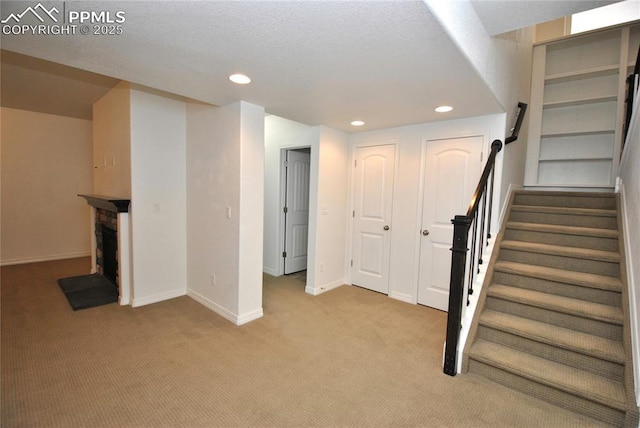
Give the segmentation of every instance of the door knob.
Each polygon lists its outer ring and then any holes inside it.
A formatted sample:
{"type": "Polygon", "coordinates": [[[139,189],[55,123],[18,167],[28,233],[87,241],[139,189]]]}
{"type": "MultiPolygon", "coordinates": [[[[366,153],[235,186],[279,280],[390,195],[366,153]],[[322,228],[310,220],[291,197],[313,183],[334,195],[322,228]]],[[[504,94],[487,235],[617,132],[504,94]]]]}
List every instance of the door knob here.
{"type": "Polygon", "coordinates": [[[386,225],[382,228],[386,231],[390,229],[388,225],[386,225]]]}
{"type": "Polygon", "coordinates": [[[422,234],[425,236],[429,235],[430,232],[426,229],[422,231],[422,234]]]}

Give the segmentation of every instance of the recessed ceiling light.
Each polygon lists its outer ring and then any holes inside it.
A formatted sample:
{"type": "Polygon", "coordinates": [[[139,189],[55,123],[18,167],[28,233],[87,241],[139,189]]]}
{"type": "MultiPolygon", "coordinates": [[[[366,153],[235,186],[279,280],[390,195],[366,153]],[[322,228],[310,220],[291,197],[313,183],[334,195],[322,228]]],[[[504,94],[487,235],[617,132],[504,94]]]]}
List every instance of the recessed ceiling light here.
{"type": "Polygon", "coordinates": [[[251,82],[251,79],[247,76],[243,74],[233,74],[229,76],[229,80],[237,84],[241,84],[242,85],[247,84],[251,82]]]}
{"type": "Polygon", "coordinates": [[[351,122],[351,125],[356,126],[362,126],[366,123],[365,122],[360,120],[356,120],[351,122]]]}
{"type": "Polygon", "coordinates": [[[435,108],[436,113],[437,112],[442,113],[449,112],[453,110],[453,107],[445,105],[435,108]]]}

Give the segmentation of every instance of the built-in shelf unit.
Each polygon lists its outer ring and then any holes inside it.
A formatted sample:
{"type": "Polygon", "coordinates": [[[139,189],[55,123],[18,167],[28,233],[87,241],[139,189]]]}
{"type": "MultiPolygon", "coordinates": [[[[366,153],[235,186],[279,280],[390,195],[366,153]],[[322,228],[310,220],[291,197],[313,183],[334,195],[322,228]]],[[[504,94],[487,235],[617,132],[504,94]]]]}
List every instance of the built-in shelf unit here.
{"type": "Polygon", "coordinates": [[[640,24],[636,24],[574,36],[534,46],[527,160],[525,175],[525,186],[534,187],[577,188],[614,188],[622,144],[626,79],[633,67],[640,42],[640,24]]]}

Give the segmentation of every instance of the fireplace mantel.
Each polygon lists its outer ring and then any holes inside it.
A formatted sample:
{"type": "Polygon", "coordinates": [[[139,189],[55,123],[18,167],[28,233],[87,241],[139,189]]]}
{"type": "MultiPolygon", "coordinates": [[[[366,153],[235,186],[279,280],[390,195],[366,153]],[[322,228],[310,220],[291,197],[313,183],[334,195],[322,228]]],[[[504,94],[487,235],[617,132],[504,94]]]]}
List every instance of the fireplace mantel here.
{"type": "Polygon", "coordinates": [[[129,212],[130,199],[126,199],[117,197],[107,196],[91,194],[79,194],[77,195],[85,199],[86,199],[87,203],[91,206],[109,211],[118,213],[129,212]]]}

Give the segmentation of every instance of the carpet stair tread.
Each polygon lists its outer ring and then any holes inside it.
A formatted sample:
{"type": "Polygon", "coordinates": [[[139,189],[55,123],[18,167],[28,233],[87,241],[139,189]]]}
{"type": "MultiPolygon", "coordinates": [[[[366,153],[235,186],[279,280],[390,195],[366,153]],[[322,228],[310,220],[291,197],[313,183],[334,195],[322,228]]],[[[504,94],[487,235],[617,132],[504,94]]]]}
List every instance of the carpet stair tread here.
{"type": "Polygon", "coordinates": [[[620,262],[620,254],[616,252],[563,246],[535,243],[521,241],[503,240],[500,246],[505,249],[535,253],[561,256],[592,260],[596,260],[608,262],[620,262]]]}
{"type": "Polygon", "coordinates": [[[622,411],[626,411],[627,405],[624,387],[621,383],[571,367],[525,353],[491,342],[479,338],[472,346],[469,354],[470,358],[477,360],[530,380],[552,387],[573,395],[622,411]]]}
{"type": "Polygon", "coordinates": [[[615,208],[615,194],[608,192],[591,192],[555,191],[551,192],[544,190],[514,190],[514,204],[527,205],[562,206],[569,206],[587,208],[600,208],[611,209],[615,208]]]}
{"type": "Polygon", "coordinates": [[[484,326],[503,331],[537,341],[594,357],[621,364],[625,363],[625,352],[621,342],[608,339],[537,321],[487,309],[480,316],[479,323],[484,326]]]}
{"type": "Polygon", "coordinates": [[[508,261],[497,261],[494,266],[495,271],[508,273],[525,276],[539,278],[559,282],[587,287],[620,292],[622,287],[622,284],[619,278],[603,275],[565,270],[561,269],[508,261]]]}
{"type": "Polygon", "coordinates": [[[591,227],[583,227],[560,225],[540,223],[514,222],[508,222],[506,226],[509,229],[527,230],[531,231],[562,234],[571,235],[594,236],[598,237],[615,238],[619,238],[619,231],[612,229],[597,228],[591,227]]]}
{"type": "Polygon", "coordinates": [[[526,305],[542,308],[576,316],[605,322],[616,325],[622,325],[623,321],[623,315],[621,309],[612,306],[600,304],[567,297],[549,294],[521,288],[498,284],[491,284],[487,291],[488,296],[526,305]]]}
{"type": "Polygon", "coordinates": [[[512,205],[512,211],[522,211],[552,214],[561,214],[583,216],[617,217],[617,211],[615,210],[604,209],[584,208],[560,207],[532,205],[512,205]]]}
{"type": "Polygon", "coordinates": [[[620,226],[618,195],[613,193],[571,192],[515,190],[510,199],[507,214],[497,237],[464,351],[463,368],[511,388],[614,426],[637,427],[638,411],[633,394],[633,361],[629,359],[629,320],[623,309],[628,302],[626,278],[623,274],[624,253],[620,253],[620,243],[624,233],[620,226]]]}

